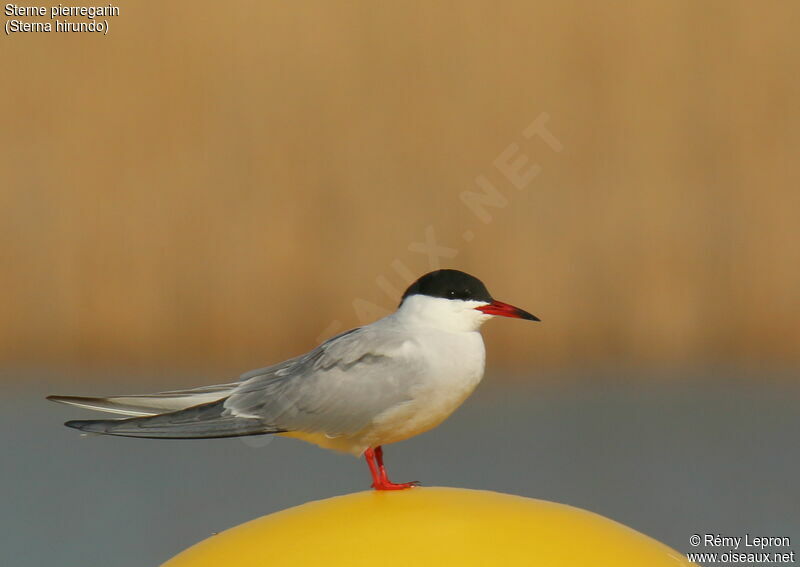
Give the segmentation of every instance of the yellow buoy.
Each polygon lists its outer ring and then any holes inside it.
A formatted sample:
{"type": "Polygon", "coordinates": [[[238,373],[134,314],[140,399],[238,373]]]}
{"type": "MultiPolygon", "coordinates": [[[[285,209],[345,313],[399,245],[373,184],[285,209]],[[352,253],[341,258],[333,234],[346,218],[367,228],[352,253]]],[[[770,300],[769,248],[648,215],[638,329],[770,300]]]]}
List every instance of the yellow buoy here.
{"type": "Polygon", "coordinates": [[[204,540],[165,563],[163,567],[252,567],[312,565],[385,567],[423,565],[446,566],[534,565],[538,567],[675,567],[691,564],[679,553],[645,535],[596,514],[566,505],[492,492],[449,488],[424,487],[394,492],[368,491],[305,504],[251,521],[204,540]]]}

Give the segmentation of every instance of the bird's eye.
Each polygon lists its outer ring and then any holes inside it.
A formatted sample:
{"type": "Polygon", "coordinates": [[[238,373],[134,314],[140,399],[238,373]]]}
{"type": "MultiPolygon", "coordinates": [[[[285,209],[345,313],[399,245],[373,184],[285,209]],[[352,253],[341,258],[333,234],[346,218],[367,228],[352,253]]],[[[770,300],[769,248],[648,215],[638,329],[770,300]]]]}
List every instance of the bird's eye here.
{"type": "Polygon", "coordinates": [[[470,290],[457,290],[447,290],[447,297],[455,299],[466,299],[472,296],[470,290]]]}

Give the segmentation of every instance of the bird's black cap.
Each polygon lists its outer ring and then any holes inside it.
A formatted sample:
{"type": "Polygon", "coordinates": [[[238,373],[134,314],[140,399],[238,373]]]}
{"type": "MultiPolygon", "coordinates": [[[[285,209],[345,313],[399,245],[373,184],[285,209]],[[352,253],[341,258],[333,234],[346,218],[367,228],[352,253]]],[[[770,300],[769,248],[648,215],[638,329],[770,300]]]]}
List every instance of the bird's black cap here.
{"type": "Polygon", "coordinates": [[[402,299],[412,295],[424,295],[441,298],[480,301],[491,303],[493,300],[486,287],[479,279],[462,271],[450,269],[442,269],[425,274],[412,284],[405,292],[402,299]]]}

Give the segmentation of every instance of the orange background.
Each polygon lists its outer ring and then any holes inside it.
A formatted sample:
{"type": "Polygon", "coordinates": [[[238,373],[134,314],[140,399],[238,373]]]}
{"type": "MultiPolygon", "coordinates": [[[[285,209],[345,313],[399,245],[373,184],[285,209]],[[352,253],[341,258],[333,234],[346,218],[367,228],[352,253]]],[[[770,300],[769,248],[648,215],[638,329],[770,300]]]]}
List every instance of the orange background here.
{"type": "Polygon", "coordinates": [[[599,364],[797,364],[800,309],[800,165],[800,73],[800,5],[794,2],[539,2],[377,3],[180,1],[161,4],[122,2],[108,34],[19,34],[0,38],[2,128],[0,160],[0,364],[10,366],[222,367],[239,371],[303,352],[325,336],[361,323],[395,306],[409,276],[391,267],[399,262],[415,277],[439,265],[415,250],[427,233],[458,254],[438,261],[480,276],[496,297],[539,314],[544,323],[493,322],[486,331],[490,361],[547,366],[599,364]],[[511,144],[542,171],[520,191],[492,162],[511,144]],[[489,179],[500,195],[481,220],[459,197],[465,191],[478,192],[476,177],[489,179]],[[542,113],[563,150],[556,152],[539,137],[525,138],[521,132],[542,113]]]}

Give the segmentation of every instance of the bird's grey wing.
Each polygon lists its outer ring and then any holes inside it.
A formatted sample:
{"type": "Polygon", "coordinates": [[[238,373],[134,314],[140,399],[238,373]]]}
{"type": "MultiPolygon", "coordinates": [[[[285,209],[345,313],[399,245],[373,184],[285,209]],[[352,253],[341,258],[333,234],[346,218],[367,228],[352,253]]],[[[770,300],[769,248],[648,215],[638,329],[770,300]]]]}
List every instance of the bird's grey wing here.
{"type": "Polygon", "coordinates": [[[333,338],[306,355],[249,375],[224,402],[224,406],[235,415],[248,419],[260,419],[267,425],[284,430],[323,433],[332,437],[353,434],[367,426],[382,412],[409,401],[422,369],[420,362],[405,355],[409,339],[391,332],[377,330],[368,325],[333,338]]]}
{"type": "Polygon", "coordinates": [[[309,353],[273,366],[246,373],[234,384],[209,387],[203,394],[217,394],[233,385],[229,397],[166,413],[118,420],[75,420],[64,424],[85,432],[136,437],[167,438],[179,439],[225,437],[294,431],[319,432],[334,436],[358,432],[382,412],[410,400],[410,392],[418,381],[420,366],[403,354],[406,340],[388,333],[376,333],[374,328],[364,327],[335,337],[309,353]]]}

